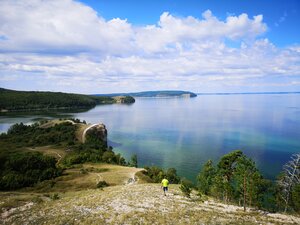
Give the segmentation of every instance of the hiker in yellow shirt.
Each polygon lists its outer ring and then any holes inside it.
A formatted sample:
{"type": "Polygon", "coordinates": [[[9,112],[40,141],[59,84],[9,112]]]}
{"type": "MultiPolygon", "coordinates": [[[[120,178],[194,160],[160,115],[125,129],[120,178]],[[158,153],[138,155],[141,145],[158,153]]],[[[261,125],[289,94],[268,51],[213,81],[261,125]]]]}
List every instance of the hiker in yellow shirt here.
{"type": "Polygon", "coordinates": [[[165,176],[164,178],[161,182],[161,186],[163,189],[165,197],[166,195],[166,191],[168,191],[168,188],[169,182],[166,178],[165,176]]]}

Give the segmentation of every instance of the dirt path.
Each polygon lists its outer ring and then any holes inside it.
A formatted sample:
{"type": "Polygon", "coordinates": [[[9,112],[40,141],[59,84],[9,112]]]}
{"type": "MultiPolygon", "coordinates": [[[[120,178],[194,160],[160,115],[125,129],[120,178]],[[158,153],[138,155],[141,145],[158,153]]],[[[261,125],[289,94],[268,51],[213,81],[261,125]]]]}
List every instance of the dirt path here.
{"type": "Polygon", "coordinates": [[[93,127],[97,126],[99,124],[94,124],[92,125],[91,125],[84,130],[82,136],[82,142],[85,143],[86,137],[86,132],[93,127]]]}

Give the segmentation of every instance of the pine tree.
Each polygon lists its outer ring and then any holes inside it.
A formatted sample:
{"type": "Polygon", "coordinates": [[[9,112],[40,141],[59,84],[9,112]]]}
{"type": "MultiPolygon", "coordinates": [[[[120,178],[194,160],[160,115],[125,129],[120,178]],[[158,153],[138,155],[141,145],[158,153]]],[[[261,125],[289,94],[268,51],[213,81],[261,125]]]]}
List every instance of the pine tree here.
{"type": "Polygon", "coordinates": [[[261,183],[262,177],[255,165],[254,161],[248,158],[244,155],[242,155],[237,161],[236,167],[234,173],[234,178],[237,184],[236,187],[236,191],[239,193],[243,200],[244,211],[246,211],[246,205],[250,205],[251,207],[253,199],[258,199],[256,198],[257,196],[259,191],[259,187],[261,183]]]}
{"type": "Polygon", "coordinates": [[[243,155],[242,151],[238,150],[235,150],[223,156],[217,166],[217,172],[213,182],[214,183],[214,187],[213,188],[215,193],[220,196],[220,192],[222,194],[221,198],[227,203],[233,196],[234,189],[233,188],[233,173],[234,173],[237,162],[238,159],[243,155]]]}
{"type": "Polygon", "coordinates": [[[137,169],[138,165],[138,161],[137,156],[135,153],[134,155],[132,155],[131,159],[130,164],[132,167],[136,167],[137,169]]]}
{"type": "Polygon", "coordinates": [[[203,165],[202,169],[197,177],[198,185],[198,190],[202,193],[208,195],[210,191],[210,189],[213,183],[213,179],[216,173],[216,171],[213,165],[213,164],[212,160],[208,160],[204,166],[203,165]]]}

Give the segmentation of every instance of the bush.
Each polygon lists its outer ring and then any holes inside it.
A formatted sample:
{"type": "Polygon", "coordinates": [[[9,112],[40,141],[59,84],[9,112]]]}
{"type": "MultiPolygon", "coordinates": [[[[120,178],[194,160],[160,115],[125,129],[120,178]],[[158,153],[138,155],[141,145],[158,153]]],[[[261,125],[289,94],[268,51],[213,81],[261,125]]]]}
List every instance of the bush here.
{"type": "Polygon", "coordinates": [[[60,198],[58,193],[53,193],[55,194],[50,195],[50,198],[53,200],[58,200],[60,198]]]}
{"type": "Polygon", "coordinates": [[[180,189],[186,197],[190,198],[191,190],[192,192],[193,183],[191,181],[184,179],[181,182],[179,189],[180,187],[180,189]]]}
{"type": "Polygon", "coordinates": [[[177,173],[176,169],[172,168],[167,169],[167,171],[165,171],[162,169],[156,166],[151,166],[153,167],[145,167],[145,170],[147,171],[143,172],[143,173],[151,178],[152,182],[156,183],[160,183],[165,176],[171,184],[177,184],[180,182],[180,178],[177,174],[177,173]]]}
{"type": "Polygon", "coordinates": [[[100,188],[101,189],[105,187],[108,187],[110,185],[105,181],[99,181],[97,184],[97,188],[100,188]]]}

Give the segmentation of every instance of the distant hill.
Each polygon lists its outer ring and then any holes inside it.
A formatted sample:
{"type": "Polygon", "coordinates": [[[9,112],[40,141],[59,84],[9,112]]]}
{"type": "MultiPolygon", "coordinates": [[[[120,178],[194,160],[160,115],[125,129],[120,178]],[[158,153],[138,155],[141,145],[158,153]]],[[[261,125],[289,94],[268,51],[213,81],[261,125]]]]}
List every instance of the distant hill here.
{"type": "Polygon", "coordinates": [[[146,92],[141,92],[125,93],[121,93],[103,94],[95,94],[95,96],[118,96],[127,95],[135,97],[195,97],[197,96],[195,93],[187,91],[144,91],[146,92]]]}
{"type": "Polygon", "coordinates": [[[134,103],[134,98],[128,96],[121,98],[115,98],[111,96],[94,96],[88,95],[67,93],[57,92],[50,92],[28,91],[18,91],[0,88],[0,111],[24,111],[37,110],[60,109],[64,109],[87,108],[91,108],[99,104],[124,103],[134,103]]]}

